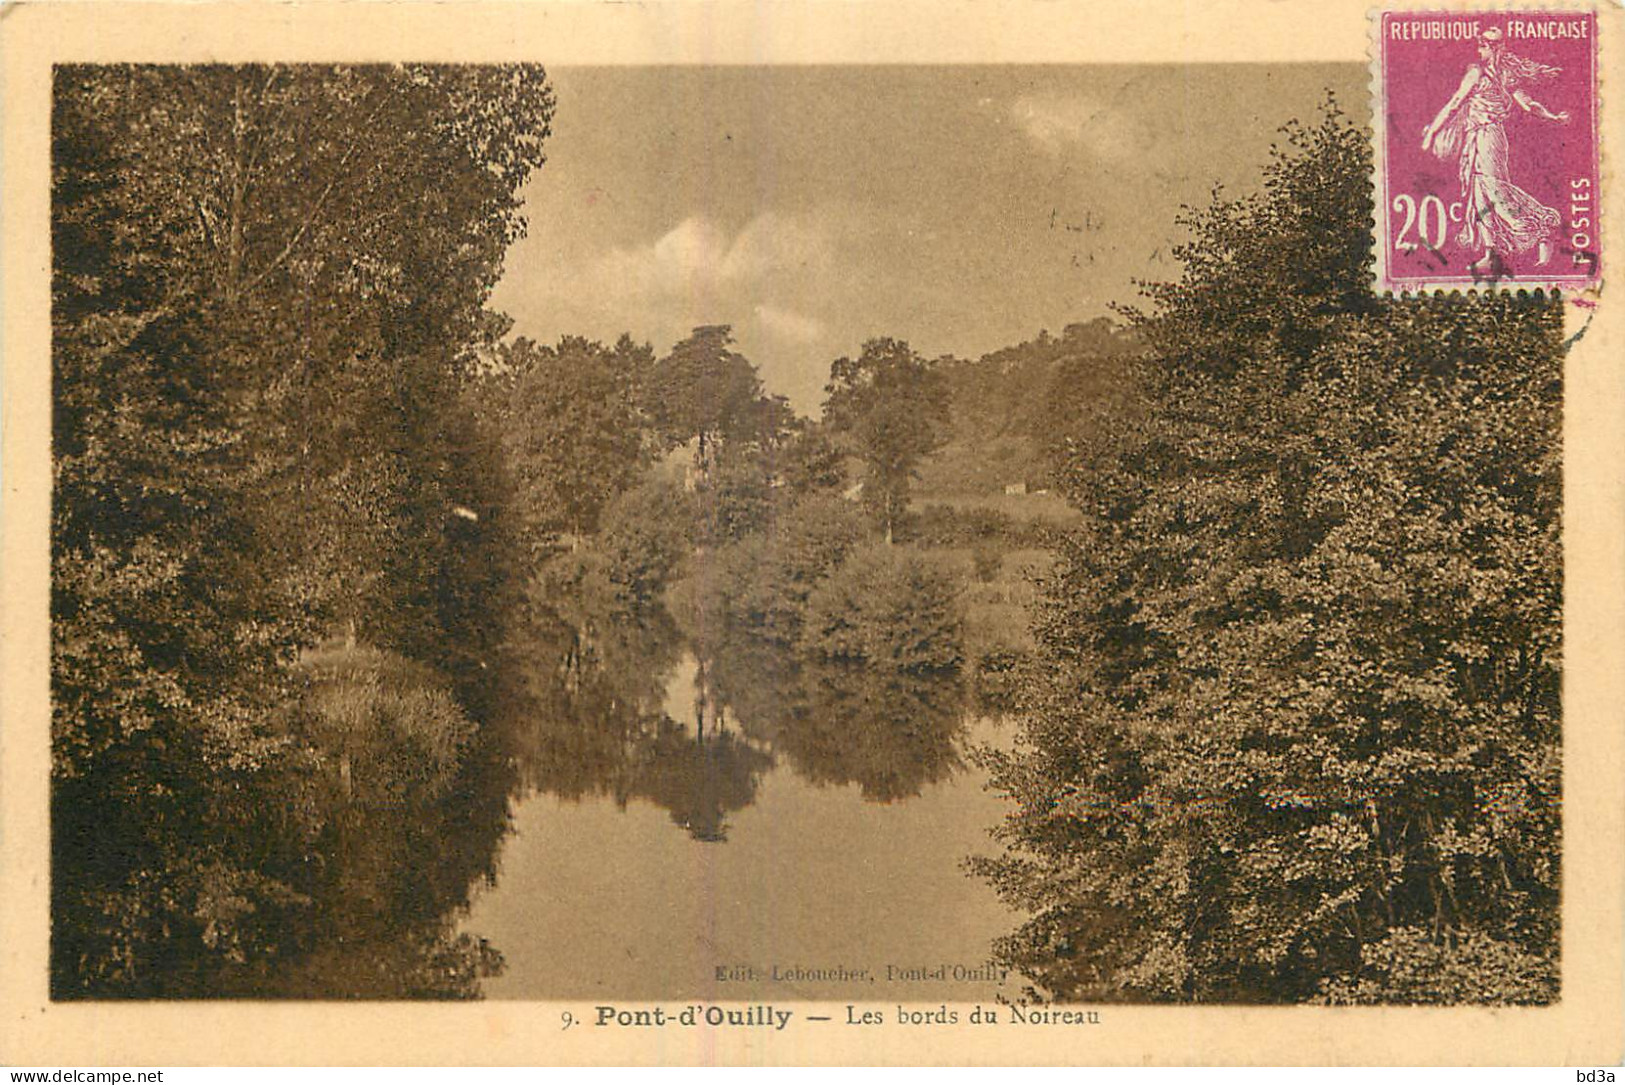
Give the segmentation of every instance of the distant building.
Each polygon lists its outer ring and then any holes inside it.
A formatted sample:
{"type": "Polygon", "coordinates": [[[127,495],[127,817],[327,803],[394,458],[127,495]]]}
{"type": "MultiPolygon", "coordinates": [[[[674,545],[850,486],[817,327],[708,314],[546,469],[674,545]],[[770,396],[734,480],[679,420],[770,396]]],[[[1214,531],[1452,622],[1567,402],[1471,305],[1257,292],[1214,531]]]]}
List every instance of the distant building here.
{"type": "Polygon", "coordinates": [[[1006,484],[1003,492],[1007,495],[1025,495],[1028,491],[1027,483],[1024,481],[1006,484]]]}

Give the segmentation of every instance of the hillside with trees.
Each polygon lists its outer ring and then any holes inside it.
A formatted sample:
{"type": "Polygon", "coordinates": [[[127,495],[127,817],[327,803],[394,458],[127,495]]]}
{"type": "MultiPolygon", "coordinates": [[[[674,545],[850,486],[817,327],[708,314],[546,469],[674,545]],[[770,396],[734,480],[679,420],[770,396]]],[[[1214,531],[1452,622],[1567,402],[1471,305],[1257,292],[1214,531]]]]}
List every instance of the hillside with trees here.
{"type": "Polygon", "coordinates": [[[1556,999],[1561,868],[1561,303],[1538,295],[1401,299],[1373,296],[1369,283],[1369,146],[1364,131],[1333,110],[1314,128],[1290,128],[1257,196],[1216,201],[1191,214],[1180,279],[1147,286],[1130,403],[1078,430],[1057,482],[1085,520],[1067,535],[1035,618],[1042,662],[1023,679],[1024,746],[987,756],[997,786],[1018,805],[1002,831],[1006,852],[976,867],[1032,918],[998,948],[1044,998],[1220,1002],[1546,1003],[1556,999]]]}
{"type": "Polygon", "coordinates": [[[1031,340],[992,352],[974,360],[947,358],[939,361],[951,406],[951,429],[941,448],[920,466],[920,489],[928,495],[957,496],[1000,494],[1010,485],[1035,490],[1051,485],[1057,435],[1066,433],[1080,411],[1108,396],[1119,382],[1116,360],[1135,349],[1133,334],[1106,317],[1067,325],[1058,338],[1043,330],[1031,340]]]}

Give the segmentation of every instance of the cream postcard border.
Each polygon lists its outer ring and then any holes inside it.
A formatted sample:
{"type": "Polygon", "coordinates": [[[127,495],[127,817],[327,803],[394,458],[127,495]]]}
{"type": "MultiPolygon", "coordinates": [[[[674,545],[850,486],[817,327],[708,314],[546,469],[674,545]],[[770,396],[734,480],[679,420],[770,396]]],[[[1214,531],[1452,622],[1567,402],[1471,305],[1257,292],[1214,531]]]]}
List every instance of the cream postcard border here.
{"type": "MultiPolygon", "coordinates": [[[[49,105],[52,62],[199,61],[537,60],[547,64],[872,63],[1369,62],[1368,9],[1361,0],[1155,2],[850,0],[662,0],[642,3],[560,2],[70,2],[0,3],[0,164],[4,185],[0,208],[0,585],[0,1062],[10,1066],[550,1064],[1618,1064],[1622,1054],[1625,918],[1625,765],[1619,706],[1625,702],[1625,493],[1625,313],[1605,292],[1595,310],[1572,307],[1565,394],[1565,849],[1563,993],[1560,1005],[1532,1009],[1278,1008],[1104,1006],[1098,1027],[801,1027],[761,1036],[700,1029],[559,1028],[559,1011],[588,1009],[572,1004],[49,1003],[46,992],[49,741],[49,105]]],[[[1601,8],[1603,110],[1621,72],[1615,37],[1625,30],[1625,10],[1601,8]]],[[[1625,222],[1625,206],[1604,145],[1604,217],[1625,222]]]]}

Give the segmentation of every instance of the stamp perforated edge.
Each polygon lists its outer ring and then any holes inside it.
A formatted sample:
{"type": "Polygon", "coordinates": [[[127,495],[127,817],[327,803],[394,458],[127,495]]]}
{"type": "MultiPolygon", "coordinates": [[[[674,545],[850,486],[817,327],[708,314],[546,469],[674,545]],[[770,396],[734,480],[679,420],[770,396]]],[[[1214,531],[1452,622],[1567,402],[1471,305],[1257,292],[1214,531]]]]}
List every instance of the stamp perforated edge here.
{"type": "Polygon", "coordinates": [[[1380,296],[1468,295],[1498,293],[1558,293],[1583,304],[1596,302],[1609,271],[1608,260],[1603,258],[1598,276],[1586,282],[1533,278],[1433,282],[1388,278],[1384,273],[1388,228],[1385,151],[1387,134],[1382,63],[1382,17],[1395,12],[1425,15],[1545,13],[1593,15],[1592,76],[1593,84],[1592,135],[1599,190],[1593,227],[1598,255],[1606,254],[1607,228],[1602,211],[1613,183],[1607,147],[1602,137],[1606,107],[1605,79],[1607,50],[1607,20],[1596,5],[1559,2],[1528,2],[1489,3],[1469,1],[1432,0],[1424,4],[1387,3],[1368,9],[1368,100],[1372,154],[1371,190],[1373,197],[1372,240],[1370,266],[1372,290],[1380,296]]]}

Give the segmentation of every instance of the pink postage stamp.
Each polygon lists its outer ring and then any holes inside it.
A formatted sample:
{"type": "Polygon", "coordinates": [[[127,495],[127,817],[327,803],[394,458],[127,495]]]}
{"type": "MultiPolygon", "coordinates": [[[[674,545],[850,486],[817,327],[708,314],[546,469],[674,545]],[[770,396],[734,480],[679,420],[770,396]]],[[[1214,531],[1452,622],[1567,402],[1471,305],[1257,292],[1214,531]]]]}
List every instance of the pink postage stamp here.
{"type": "Polygon", "coordinates": [[[1601,271],[1596,14],[1592,11],[1498,9],[1450,11],[1390,10],[1377,14],[1374,29],[1376,286],[1379,291],[1428,291],[1495,287],[1579,292],[1599,284],[1601,271]]]}

